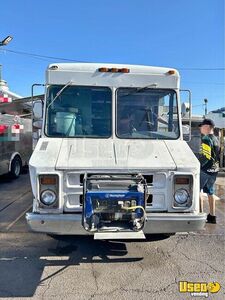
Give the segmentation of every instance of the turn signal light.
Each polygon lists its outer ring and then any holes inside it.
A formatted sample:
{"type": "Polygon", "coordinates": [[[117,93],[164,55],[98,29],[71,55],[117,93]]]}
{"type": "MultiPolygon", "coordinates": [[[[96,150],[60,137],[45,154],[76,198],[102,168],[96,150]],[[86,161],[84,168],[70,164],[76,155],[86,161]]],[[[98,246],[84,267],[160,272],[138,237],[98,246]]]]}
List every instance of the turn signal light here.
{"type": "Polygon", "coordinates": [[[41,177],[40,181],[42,185],[55,185],[57,184],[57,180],[55,176],[54,177],[52,176],[45,176],[41,177]]]}
{"type": "Polygon", "coordinates": [[[190,182],[190,178],[186,177],[178,177],[175,179],[175,183],[178,184],[184,184],[188,185],[190,182]]]}

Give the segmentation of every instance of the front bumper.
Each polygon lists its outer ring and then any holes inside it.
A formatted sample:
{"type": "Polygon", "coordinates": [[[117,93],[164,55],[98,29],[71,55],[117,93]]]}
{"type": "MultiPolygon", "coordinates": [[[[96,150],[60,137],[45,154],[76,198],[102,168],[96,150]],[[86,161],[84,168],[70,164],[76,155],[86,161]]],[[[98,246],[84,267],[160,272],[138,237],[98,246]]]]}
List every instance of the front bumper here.
{"type": "MultiPolygon", "coordinates": [[[[144,228],[144,233],[149,234],[171,233],[197,231],[203,229],[205,224],[206,218],[206,213],[200,213],[197,214],[193,213],[147,213],[147,221],[144,228]]],[[[66,214],[49,214],[27,213],[26,218],[28,224],[32,231],[40,232],[63,235],[86,235],[90,234],[83,228],[82,223],[82,213],[66,214]]]]}

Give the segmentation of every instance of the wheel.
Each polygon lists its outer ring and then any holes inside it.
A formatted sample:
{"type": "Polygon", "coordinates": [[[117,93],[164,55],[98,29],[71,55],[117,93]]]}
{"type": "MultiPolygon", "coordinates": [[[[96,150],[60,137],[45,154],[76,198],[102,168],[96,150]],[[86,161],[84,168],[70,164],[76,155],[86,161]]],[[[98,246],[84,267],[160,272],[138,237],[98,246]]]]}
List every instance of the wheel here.
{"type": "Polygon", "coordinates": [[[10,177],[15,179],[18,178],[22,170],[22,162],[19,156],[14,156],[16,157],[12,160],[11,167],[11,172],[10,170],[9,175],[10,177]]]}

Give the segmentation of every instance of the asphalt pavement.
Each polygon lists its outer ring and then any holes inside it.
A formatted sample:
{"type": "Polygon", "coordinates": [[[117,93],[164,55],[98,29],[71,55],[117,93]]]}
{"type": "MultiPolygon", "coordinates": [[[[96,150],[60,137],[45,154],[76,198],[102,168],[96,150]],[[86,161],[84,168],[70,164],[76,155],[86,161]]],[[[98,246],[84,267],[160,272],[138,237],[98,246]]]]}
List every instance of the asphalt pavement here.
{"type": "MultiPolygon", "coordinates": [[[[225,177],[218,177],[216,193],[219,197],[216,202],[218,221],[218,225],[207,224],[204,230],[200,232],[177,234],[168,238],[162,235],[148,236],[145,241],[94,241],[92,237],[80,236],[73,236],[53,238],[47,235],[29,232],[24,216],[27,211],[31,210],[32,204],[32,196],[29,178],[28,174],[23,174],[19,179],[11,181],[4,177],[0,177],[0,298],[15,299],[95,299],[163,299],[197,299],[188,292],[179,293],[179,281],[204,283],[217,282],[222,286],[218,293],[209,293],[209,299],[225,299],[224,258],[225,248],[224,237],[225,177]]],[[[204,209],[208,209],[206,200],[204,209]]]]}

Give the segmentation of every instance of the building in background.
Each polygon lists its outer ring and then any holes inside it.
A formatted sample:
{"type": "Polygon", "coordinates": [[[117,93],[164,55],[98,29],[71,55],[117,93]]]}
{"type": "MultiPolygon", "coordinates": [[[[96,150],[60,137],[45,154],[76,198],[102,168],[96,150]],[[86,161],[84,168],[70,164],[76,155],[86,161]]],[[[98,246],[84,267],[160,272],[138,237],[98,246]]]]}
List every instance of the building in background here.
{"type": "Polygon", "coordinates": [[[215,124],[216,128],[223,129],[225,129],[225,107],[222,107],[222,108],[215,110],[214,110],[210,112],[206,115],[206,118],[209,118],[213,120],[215,124]]]}

